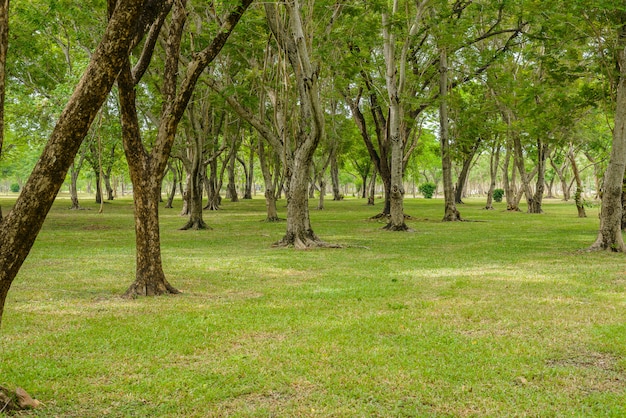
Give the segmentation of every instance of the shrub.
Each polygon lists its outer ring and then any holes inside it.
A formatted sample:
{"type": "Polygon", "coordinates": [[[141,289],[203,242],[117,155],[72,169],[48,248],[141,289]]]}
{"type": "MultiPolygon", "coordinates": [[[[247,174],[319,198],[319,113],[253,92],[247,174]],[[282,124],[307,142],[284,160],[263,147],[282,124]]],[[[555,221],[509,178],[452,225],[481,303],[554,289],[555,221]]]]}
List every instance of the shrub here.
{"type": "Polygon", "coordinates": [[[493,198],[495,202],[501,202],[503,198],[504,194],[504,190],[502,189],[495,189],[493,193],[493,198]]]}
{"type": "Polygon", "coordinates": [[[436,185],[432,183],[428,182],[428,183],[421,184],[418,189],[423,196],[423,197],[428,199],[432,198],[433,195],[436,189],[436,185]]]}
{"type": "Polygon", "coordinates": [[[12,192],[16,193],[20,191],[20,187],[19,184],[15,183],[12,183],[10,187],[11,192],[12,192]]]}

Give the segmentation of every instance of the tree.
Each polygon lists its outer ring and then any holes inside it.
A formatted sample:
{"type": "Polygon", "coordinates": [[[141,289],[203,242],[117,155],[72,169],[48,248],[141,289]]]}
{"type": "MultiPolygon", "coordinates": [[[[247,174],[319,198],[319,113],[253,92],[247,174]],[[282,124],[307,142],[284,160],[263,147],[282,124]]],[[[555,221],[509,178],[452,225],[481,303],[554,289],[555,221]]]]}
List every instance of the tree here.
{"type": "MultiPolygon", "coordinates": [[[[0,160],[2,157],[2,152],[4,141],[4,113],[5,91],[5,71],[7,55],[8,43],[9,19],[9,0],[2,0],[0,3],[0,160]]],[[[1,223],[3,218],[2,209],[0,206],[0,221],[1,223]]]]}
{"type": "Polygon", "coordinates": [[[162,90],[163,103],[160,114],[159,123],[152,148],[148,150],[142,140],[137,111],[135,86],[140,82],[153,51],[165,14],[161,14],[161,19],[152,26],[149,40],[153,41],[145,43],[141,58],[133,69],[128,59],[121,72],[118,81],[120,100],[124,146],[134,187],[136,247],[136,278],[125,293],[126,298],[141,295],[149,296],[180,292],[167,282],[162,266],[158,212],[162,181],[176,134],[177,128],[200,76],[221,50],[252,0],[242,0],[223,18],[218,18],[219,28],[209,44],[202,50],[195,53],[187,65],[184,78],[178,88],[177,79],[179,69],[181,41],[186,17],[186,0],[175,1],[172,10],[172,19],[166,41],[166,51],[162,90]]]}
{"type": "Polygon", "coordinates": [[[621,227],[622,213],[622,187],[626,165],[626,10],[623,6],[616,14],[617,18],[617,34],[614,52],[615,56],[614,61],[618,72],[614,75],[615,97],[615,113],[612,144],[609,162],[604,177],[602,203],[600,215],[600,227],[596,241],[589,249],[594,250],[607,250],[625,252],[626,246],[623,239],[621,227]]]}

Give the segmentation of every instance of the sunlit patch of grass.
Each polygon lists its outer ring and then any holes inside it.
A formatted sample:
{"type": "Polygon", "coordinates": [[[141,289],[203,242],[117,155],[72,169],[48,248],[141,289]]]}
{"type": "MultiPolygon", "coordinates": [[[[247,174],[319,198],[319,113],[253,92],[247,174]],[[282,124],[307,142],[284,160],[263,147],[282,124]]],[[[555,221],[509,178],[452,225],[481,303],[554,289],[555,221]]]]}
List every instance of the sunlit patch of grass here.
{"type": "MultiPolygon", "coordinates": [[[[362,200],[328,201],[324,211],[311,210],[313,228],[324,241],[343,244],[343,249],[304,251],[270,248],[284,234],[285,223],[264,224],[264,201],[224,202],[222,211],[204,213],[211,231],[178,231],[184,222],[177,209],[160,210],[164,267],[169,281],[185,293],[175,296],[126,300],[119,297],[132,281],[134,270],[134,238],[131,200],[122,199],[106,205],[104,214],[98,214],[96,205],[86,201],[84,211],[69,211],[67,201],[56,203],[32,251],[11,289],[0,335],[0,385],[24,387],[46,405],[28,416],[310,417],[399,416],[621,416],[626,414],[626,309],[624,255],[580,252],[594,241],[599,223],[594,208],[586,219],[578,219],[572,203],[548,202],[544,216],[505,212],[502,204],[493,211],[480,210],[484,202],[474,199],[459,207],[463,217],[476,222],[440,223],[442,200],[406,199],[413,234],[383,232],[383,223],[367,220],[381,209],[365,205],[362,200]]],[[[11,201],[1,200],[5,214],[11,201]]]]}

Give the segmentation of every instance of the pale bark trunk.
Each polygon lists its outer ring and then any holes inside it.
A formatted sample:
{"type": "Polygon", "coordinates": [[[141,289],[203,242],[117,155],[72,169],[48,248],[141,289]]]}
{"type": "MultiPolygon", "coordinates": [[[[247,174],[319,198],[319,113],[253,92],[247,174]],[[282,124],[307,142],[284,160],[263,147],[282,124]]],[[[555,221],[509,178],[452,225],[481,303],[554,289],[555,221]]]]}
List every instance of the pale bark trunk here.
{"type": "Polygon", "coordinates": [[[586,213],[584,205],[584,200],[582,196],[583,189],[583,185],[575,158],[574,150],[572,145],[571,145],[568,153],[568,157],[571,163],[572,171],[576,182],[575,201],[579,218],[586,218],[586,213]]]}
{"type": "MultiPolygon", "coordinates": [[[[391,145],[391,168],[389,202],[389,223],[383,228],[392,231],[405,231],[410,230],[405,222],[403,206],[405,193],[403,179],[404,143],[401,133],[402,113],[399,94],[395,53],[395,37],[389,15],[383,12],[383,20],[384,54],[386,66],[386,82],[389,104],[389,114],[386,133],[388,140],[391,145]]],[[[394,1],[392,18],[397,11],[397,1],[394,1]]]]}
{"type": "Polygon", "coordinates": [[[440,48],[440,83],[439,87],[440,99],[439,113],[440,125],[440,137],[444,194],[445,210],[443,220],[447,222],[461,221],[462,219],[460,214],[456,207],[452,178],[452,165],[450,153],[449,134],[448,105],[447,106],[448,84],[447,52],[444,48],[440,48]]]}
{"type": "Polygon", "coordinates": [[[275,5],[271,4],[265,4],[268,23],[280,46],[287,56],[294,72],[298,88],[300,103],[299,131],[296,136],[294,143],[295,147],[293,154],[292,164],[286,164],[290,172],[287,181],[288,192],[287,197],[287,231],[282,240],[275,244],[279,246],[292,246],[296,248],[304,248],[324,246],[329,246],[315,235],[310,224],[307,189],[313,155],[323,135],[324,129],[324,114],[319,100],[318,83],[318,72],[312,66],[304,32],[300,13],[300,6],[298,0],[289,0],[285,4],[289,17],[289,29],[284,27],[277,15],[275,5]]]}
{"type": "Polygon", "coordinates": [[[173,202],[175,197],[178,180],[178,173],[177,169],[172,166],[172,164],[168,164],[169,169],[172,174],[172,186],[168,195],[168,199],[165,208],[169,208],[169,209],[173,208],[173,202]]]}
{"type": "Polygon", "coordinates": [[[605,173],[602,194],[602,203],[600,215],[600,227],[596,241],[589,249],[594,250],[609,250],[619,252],[626,252],[626,247],[623,239],[621,226],[622,212],[622,187],[626,164],[626,37],[626,13],[621,13],[621,25],[618,35],[618,60],[617,64],[620,71],[616,100],[615,121],[610,159],[605,173]]]}
{"type": "Polygon", "coordinates": [[[277,192],[276,192],[278,181],[278,173],[272,176],[272,172],[268,163],[263,142],[259,140],[258,152],[260,165],[263,176],[265,186],[265,190],[264,194],[266,202],[267,215],[265,221],[268,222],[276,222],[280,221],[277,211],[277,192]]]}

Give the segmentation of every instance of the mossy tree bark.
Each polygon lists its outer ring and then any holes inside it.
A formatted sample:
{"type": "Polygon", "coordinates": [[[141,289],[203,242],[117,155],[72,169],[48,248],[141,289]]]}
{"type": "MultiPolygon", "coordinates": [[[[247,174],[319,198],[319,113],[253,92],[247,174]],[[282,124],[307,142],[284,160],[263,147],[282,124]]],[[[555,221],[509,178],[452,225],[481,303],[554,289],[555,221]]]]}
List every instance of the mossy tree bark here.
{"type": "MultiPolygon", "coordinates": [[[[158,215],[158,205],[161,195],[161,185],[176,133],[178,125],[191,98],[199,77],[219,53],[252,0],[242,0],[227,16],[220,20],[220,27],[209,45],[201,51],[195,54],[188,64],[181,85],[177,85],[179,70],[181,40],[186,19],[185,0],[174,1],[166,46],[166,54],[162,90],[164,101],[160,117],[156,138],[149,153],[143,144],[139,127],[136,106],[135,87],[143,75],[140,66],[142,60],[131,70],[129,59],[121,70],[118,82],[121,108],[124,146],[135,190],[135,225],[137,248],[137,264],[135,281],[124,295],[131,298],[137,295],[151,296],[166,293],[177,293],[175,289],[168,284],[162,271],[160,247],[158,215]]],[[[151,56],[156,42],[146,42],[141,57],[151,56]]],[[[157,37],[164,19],[159,19],[150,34],[157,37]]]]}
{"type": "Polygon", "coordinates": [[[605,174],[604,179],[599,233],[596,240],[590,248],[592,250],[607,250],[619,252],[626,252],[626,246],[623,239],[621,226],[622,214],[622,187],[626,165],[626,12],[620,12],[621,25],[618,31],[617,60],[616,64],[619,71],[617,87],[615,114],[615,122],[610,159],[605,174]]]}

